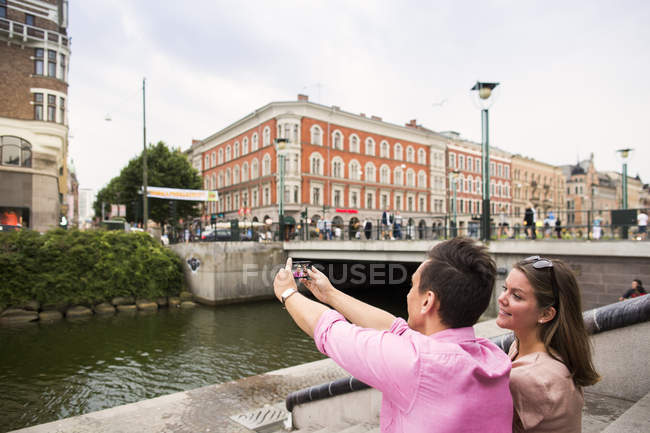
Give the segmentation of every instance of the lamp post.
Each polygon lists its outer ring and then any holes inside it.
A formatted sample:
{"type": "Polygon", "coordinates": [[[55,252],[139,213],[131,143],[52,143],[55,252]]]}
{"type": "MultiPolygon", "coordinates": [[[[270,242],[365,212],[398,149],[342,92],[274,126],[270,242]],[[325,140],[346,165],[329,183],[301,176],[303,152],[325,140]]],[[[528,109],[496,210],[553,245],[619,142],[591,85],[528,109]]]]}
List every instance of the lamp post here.
{"type": "Polygon", "coordinates": [[[490,239],[490,177],[489,168],[490,164],[489,151],[489,134],[488,111],[490,106],[493,101],[490,97],[494,89],[500,84],[497,82],[477,82],[470,90],[477,91],[478,97],[478,102],[481,108],[482,130],[482,167],[483,171],[482,176],[483,180],[482,201],[481,230],[481,240],[486,241],[490,239]]]}
{"type": "Polygon", "coordinates": [[[453,200],[452,204],[453,216],[454,214],[452,237],[458,236],[457,212],[457,183],[458,175],[460,172],[457,168],[451,172],[452,182],[453,200]]]}
{"type": "Polygon", "coordinates": [[[289,140],[286,138],[276,138],[275,143],[276,151],[278,155],[278,176],[279,180],[278,185],[279,220],[279,231],[280,239],[284,242],[284,193],[285,185],[284,187],[285,169],[285,158],[288,151],[287,146],[289,140]]]}
{"type": "Polygon", "coordinates": [[[622,169],[622,209],[628,209],[627,183],[627,158],[629,157],[629,153],[635,149],[626,148],[624,149],[620,149],[616,151],[620,156],[623,162],[622,169]]]}
{"type": "MultiPolygon", "coordinates": [[[[622,199],[621,206],[623,210],[628,209],[628,201],[627,178],[627,160],[630,153],[633,149],[629,148],[624,148],[616,151],[620,156],[623,163],[622,166],[622,177],[621,188],[622,199]]],[[[627,240],[628,236],[628,226],[624,225],[622,228],[622,238],[627,240]]]]}
{"type": "Polygon", "coordinates": [[[147,159],[146,148],[146,116],[145,93],[145,78],[143,78],[143,229],[147,232],[148,220],[148,191],[147,193],[148,181],[147,159]]]}

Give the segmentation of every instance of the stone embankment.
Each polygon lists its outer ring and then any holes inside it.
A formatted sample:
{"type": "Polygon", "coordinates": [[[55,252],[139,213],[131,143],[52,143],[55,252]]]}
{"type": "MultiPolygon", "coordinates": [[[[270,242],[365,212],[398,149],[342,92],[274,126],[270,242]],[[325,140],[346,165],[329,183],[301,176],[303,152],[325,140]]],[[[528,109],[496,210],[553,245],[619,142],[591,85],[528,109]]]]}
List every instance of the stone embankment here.
{"type": "Polygon", "coordinates": [[[33,322],[40,322],[45,323],[57,321],[65,318],[70,320],[97,315],[112,315],[117,313],[156,312],[161,308],[193,308],[197,305],[193,301],[193,295],[188,292],[181,292],[178,297],[162,297],[154,300],[142,299],[136,299],[132,297],[115,297],[108,302],[104,302],[93,305],[68,305],[63,303],[42,305],[36,301],[29,301],[23,305],[10,307],[0,312],[0,326],[18,325],[33,322]]]}

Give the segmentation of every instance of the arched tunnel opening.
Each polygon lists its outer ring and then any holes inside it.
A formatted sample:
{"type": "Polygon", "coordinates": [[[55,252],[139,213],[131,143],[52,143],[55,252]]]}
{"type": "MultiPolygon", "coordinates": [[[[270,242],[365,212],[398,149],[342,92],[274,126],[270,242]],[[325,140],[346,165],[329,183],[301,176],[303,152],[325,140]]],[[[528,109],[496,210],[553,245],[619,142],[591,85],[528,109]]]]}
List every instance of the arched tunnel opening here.
{"type": "MultiPolygon", "coordinates": [[[[411,286],[411,277],[421,263],[401,262],[357,261],[352,262],[341,260],[309,260],[311,264],[324,273],[336,288],[353,297],[376,307],[380,308],[400,317],[407,318],[406,296],[411,286]]],[[[305,260],[296,257],[293,261],[305,260]]]]}

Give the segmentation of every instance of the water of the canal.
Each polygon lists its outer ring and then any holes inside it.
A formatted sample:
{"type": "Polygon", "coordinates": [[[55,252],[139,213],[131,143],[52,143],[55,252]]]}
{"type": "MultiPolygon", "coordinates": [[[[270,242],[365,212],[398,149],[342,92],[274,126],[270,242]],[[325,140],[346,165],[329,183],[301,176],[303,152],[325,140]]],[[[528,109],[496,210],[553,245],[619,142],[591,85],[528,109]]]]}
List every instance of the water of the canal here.
{"type": "MultiPolygon", "coordinates": [[[[74,322],[66,321],[50,324],[34,323],[18,327],[0,327],[0,432],[7,431],[185,390],[236,379],[323,358],[310,339],[299,330],[275,300],[224,306],[214,308],[202,307],[192,310],[162,310],[153,314],[117,315],[103,318],[97,316],[74,322]]],[[[406,314],[405,296],[407,289],[392,289],[357,292],[353,295],[402,317],[406,314]]]]}

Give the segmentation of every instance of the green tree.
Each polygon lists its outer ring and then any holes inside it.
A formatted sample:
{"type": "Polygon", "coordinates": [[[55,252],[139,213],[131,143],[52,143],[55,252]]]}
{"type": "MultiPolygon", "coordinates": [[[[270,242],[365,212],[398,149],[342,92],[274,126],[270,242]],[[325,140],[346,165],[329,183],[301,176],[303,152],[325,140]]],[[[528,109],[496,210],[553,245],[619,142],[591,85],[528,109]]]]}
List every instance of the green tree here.
{"type": "MultiPolygon", "coordinates": [[[[170,149],[164,142],[160,141],[155,145],[148,145],[147,150],[148,185],[160,187],[191,189],[201,189],[202,181],[197,169],[193,168],[185,155],[179,150],[170,149]]],[[[119,176],[112,179],[106,187],[99,191],[94,205],[96,214],[101,216],[101,202],[126,204],[127,210],[127,221],[141,221],[141,213],[142,197],[140,192],[143,183],[142,154],[130,161],[121,171],[119,176]]],[[[170,208],[170,200],[150,198],[148,202],[148,211],[150,219],[160,224],[173,223],[170,208]]],[[[199,212],[195,202],[189,201],[175,201],[175,216],[187,218],[198,216],[199,212]]]]}

